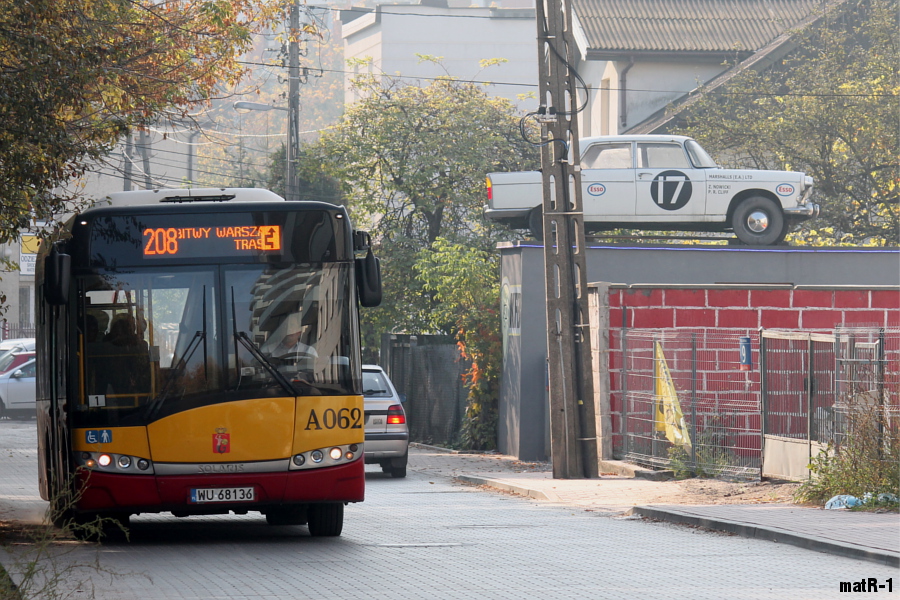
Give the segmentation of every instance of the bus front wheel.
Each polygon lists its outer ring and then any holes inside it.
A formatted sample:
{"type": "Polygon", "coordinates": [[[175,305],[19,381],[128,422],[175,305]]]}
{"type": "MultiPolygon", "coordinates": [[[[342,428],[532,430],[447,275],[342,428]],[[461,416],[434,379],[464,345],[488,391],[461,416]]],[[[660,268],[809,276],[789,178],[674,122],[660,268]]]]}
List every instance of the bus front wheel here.
{"type": "Polygon", "coordinates": [[[318,537],[330,537],[339,536],[342,532],[344,509],[343,503],[329,503],[327,504],[316,504],[310,505],[308,515],[308,527],[311,536],[318,537]]]}

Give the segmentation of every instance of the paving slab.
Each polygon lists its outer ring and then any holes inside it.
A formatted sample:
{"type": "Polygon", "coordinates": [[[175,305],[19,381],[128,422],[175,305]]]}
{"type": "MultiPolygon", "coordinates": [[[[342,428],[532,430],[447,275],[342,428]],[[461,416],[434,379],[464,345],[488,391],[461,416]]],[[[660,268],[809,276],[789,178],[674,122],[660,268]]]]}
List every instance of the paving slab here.
{"type": "Polygon", "coordinates": [[[742,504],[699,504],[685,493],[679,482],[613,475],[589,480],[553,479],[549,463],[526,463],[504,455],[451,454],[432,447],[411,448],[410,467],[473,485],[483,486],[548,502],[577,506],[609,516],[635,515],[732,533],[746,537],[763,539],[900,568],[900,514],[829,510],[781,502],[742,504]]]}

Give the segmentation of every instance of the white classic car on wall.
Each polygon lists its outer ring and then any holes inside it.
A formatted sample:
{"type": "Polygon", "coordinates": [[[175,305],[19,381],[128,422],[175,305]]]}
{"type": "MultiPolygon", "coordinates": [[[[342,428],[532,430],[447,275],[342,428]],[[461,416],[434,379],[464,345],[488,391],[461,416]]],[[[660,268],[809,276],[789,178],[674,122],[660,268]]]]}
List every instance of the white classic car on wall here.
{"type": "MultiPolygon", "coordinates": [[[[733,231],[741,242],[752,245],[770,245],[780,243],[796,222],[816,217],[820,208],[809,200],[813,185],[813,179],[800,172],[722,169],[695,140],[684,136],[656,135],[586,137],[581,142],[581,161],[585,230],[591,232],[622,228],[682,231],[733,231]]],[[[542,181],[540,171],[490,173],[487,178],[488,204],[485,209],[485,217],[505,223],[514,228],[528,228],[537,239],[542,239],[542,181]]]]}

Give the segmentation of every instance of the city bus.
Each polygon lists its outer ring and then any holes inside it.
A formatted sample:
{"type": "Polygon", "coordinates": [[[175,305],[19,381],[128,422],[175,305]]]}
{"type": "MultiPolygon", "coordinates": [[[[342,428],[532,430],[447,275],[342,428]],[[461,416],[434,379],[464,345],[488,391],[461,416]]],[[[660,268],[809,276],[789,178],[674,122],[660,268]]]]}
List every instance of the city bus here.
{"type": "Polygon", "coordinates": [[[377,306],[381,300],[380,268],[367,233],[353,230],[345,208],[322,202],[287,201],[269,190],[225,188],[119,192],[68,220],[60,234],[42,245],[37,264],[37,404],[40,492],[60,519],[83,523],[99,516],[126,523],[132,514],[168,512],[178,516],[258,512],[272,525],[306,524],[312,536],[340,536],[345,504],[364,500],[364,428],[358,307],[377,306]]]}

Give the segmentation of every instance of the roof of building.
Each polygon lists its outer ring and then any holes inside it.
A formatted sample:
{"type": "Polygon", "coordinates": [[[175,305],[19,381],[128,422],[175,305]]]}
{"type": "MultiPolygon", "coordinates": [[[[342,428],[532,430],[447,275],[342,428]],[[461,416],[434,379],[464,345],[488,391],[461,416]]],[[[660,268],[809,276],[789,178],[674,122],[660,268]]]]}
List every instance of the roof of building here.
{"type": "Polygon", "coordinates": [[[587,42],[587,54],[593,58],[636,53],[692,53],[753,52],[767,45],[770,41],[804,21],[821,5],[820,0],[575,0],[574,8],[587,42]]]}

